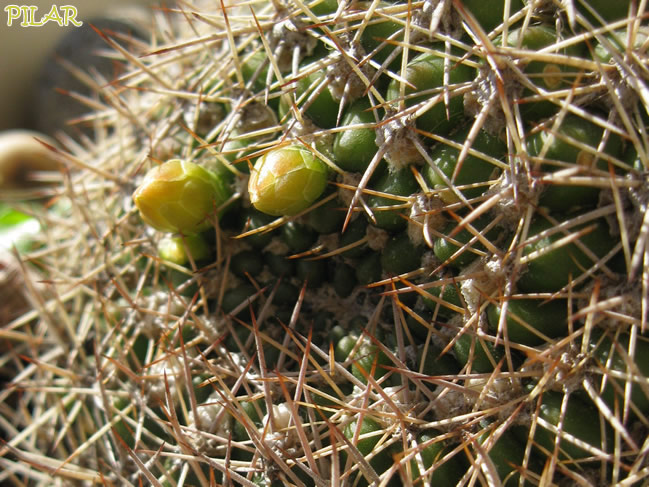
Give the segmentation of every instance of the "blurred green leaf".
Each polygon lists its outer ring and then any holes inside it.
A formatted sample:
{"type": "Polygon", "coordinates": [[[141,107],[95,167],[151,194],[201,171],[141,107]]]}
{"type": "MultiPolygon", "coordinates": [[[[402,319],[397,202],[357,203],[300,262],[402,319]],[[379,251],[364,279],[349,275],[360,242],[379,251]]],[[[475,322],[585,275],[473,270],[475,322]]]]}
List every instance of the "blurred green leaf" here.
{"type": "Polygon", "coordinates": [[[4,229],[18,224],[28,220],[32,217],[14,209],[5,203],[0,203],[0,231],[4,229]]]}
{"type": "Polygon", "coordinates": [[[0,248],[9,249],[16,247],[20,253],[29,250],[32,245],[34,235],[40,231],[40,223],[35,218],[14,209],[9,205],[5,203],[0,203],[0,248]]]}

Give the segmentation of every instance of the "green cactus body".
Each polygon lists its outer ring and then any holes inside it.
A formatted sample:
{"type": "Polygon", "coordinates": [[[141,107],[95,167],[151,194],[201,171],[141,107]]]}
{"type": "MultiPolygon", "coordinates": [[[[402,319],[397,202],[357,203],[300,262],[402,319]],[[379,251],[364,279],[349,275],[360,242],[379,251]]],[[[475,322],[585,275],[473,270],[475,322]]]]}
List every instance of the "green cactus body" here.
{"type": "MultiPolygon", "coordinates": [[[[565,168],[567,164],[573,166],[582,167],[585,172],[595,168],[608,169],[608,164],[597,151],[604,132],[601,128],[578,117],[568,115],[563,120],[557,132],[551,129],[539,131],[528,138],[528,153],[534,157],[544,154],[545,163],[542,168],[548,171],[556,171],[565,168]]],[[[545,189],[540,198],[539,203],[552,211],[561,212],[566,212],[572,209],[587,206],[593,206],[597,203],[600,192],[598,188],[591,186],[582,186],[555,184],[550,184],[545,189]]],[[[617,158],[621,157],[621,140],[614,134],[610,134],[604,149],[605,154],[617,158]]]]}
{"type": "MultiPolygon", "coordinates": [[[[505,322],[508,338],[513,342],[528,345],[539,345],[546,341],[545,337],[553,338],[566,333],[567,327],[567,303],[563,300],[558,299],[545,303],[538,300],[522,299],[520,300],[510,300],[507,304],[507,315],[505,322]]],[[[487,311],[489,328],[492,332],[496,332],[498,328],[502,311],[502,307],[491,305],[487,311]]]]}
{"type": "MultiPolygon", "coordinates": [[[[475,260],[480,254],[473,251],[474,250],[481,252],[485,251],[483,244],[476,240],[475,234],[465,228],[456,233],[457,225],[452,222],[442,230],[443,236],[437,239],[434,243],[433,250],[436,256],[440,261],[453,267],[460,268],[469,264],[475,260]],[[467,247],[460,253],[460,244],[463,246],[472,241],[476,243],[467,247]]],[[[490,223],[484,218],[472,223],[476,232],[481,232],[490,223]]],[[[500,232],[499,228],[495,227],[484,233],[486,237],[493,240],[500,232]]]]}
{"type": "MultiPolygon", "coordinates": [[[[410,170],[406,168],[392,172],[385,173],[376,183],[372,189],[386,194],[385,196],[373,195],[368,198],[368,202],[371,207],[387,207],[400,205],[401,201],[396,198],[391,198],[387,195],[402,196],[408,196],[417,190],[417,184],[410,170]]],[[[404,213],[403,209],[398,209],[392,210],[388,208],[384,208],[375,210],[374,215],[377,227],[390,231],[397,231],[405,229],[407,221],[404,217],[404,213]]]]}
{"type": "MultiPolygon", "coordinates": [[[[505,13],[506,2],[483,2],[479,0],[468,0],[463,2],[463,8],[473,16],[478,22],[481,28],[488,32],[492,30],[503,22],[503,17],[505,13]]],[[[514,0],[509,3],[509,13],[512,15],[519,11],[523,6],[522,0],[514,0]]]]}
{"type": "MultiPolygon", "coordinates": [[[[565,415],[561,416],[561,406],[563,399],[563,394],[548,390],[544,395],[540,406],[539,417],[556,427],[562,421],[564,431],[579,440],[596,448],[601,448],[603,438],[599,426],[591,424],[593,415],[597,416],[596,410],[593,405],[583,401],[576,397],[570,397],[565,411],[565,415]]],[[[567,439],[561,439],[559,446],[562,452],[562,457],[565,455],[574,460],[591,457],[592,454],[567,439]]],[[[538,425],[535,438],[539,445],[549,452],[553,451],[555,443],[555,434],[549,429],[538,425]]]]}
{"type": "MultiPolygon", "coordinates": [[[[634,348],[636,356],[631,367],[628,360],[623,354],[628,354],[630,337],[622,334],[614,343],[609,336],[598,333],[591,339],[592,345],[592,353],[599,365],[607,370],[614,370],[622,373],[635,374],[639,371],[644,376],[649,373],[646,358],[649,351],[649,346],[643,338],[639,338],[634,348]]],[[[616,402],[619,408],[623,406],[625,381],[607,378],[610,383],[605,386],[601,396],[611,410],[615,410],[616,402]]],[[[649,400],[640,383],[634,383],[631,388],[631,403],[640,411],[644,412],[649,410],[649,400]]]]}
{"type": "Polygon", "coordinates": [[[419,246],[415,246],[410,240],[407,233],[401,233],[391,238],[386,244],[381,255],[381,264],[384,271],[390,274],[395,275],[409,272],[419,268],[423,249],[419,246]]]}
{"type": "MultiPolygon", "coordinates": [[[[440,88],[444,86],[445,71],[448,71],[448,82],[452,85],[457,85],[469,81],[473,78],[473,70],[468,66],[449,59],[445,61],[443,45],[435,45],[441,53],[424,53],[416,57],[408,63],[405,75],[408,85],[404,93],[406,106],[411,107],[428,100],[434,96],[441,96],[442,92],[440,88]],[[444,68],[447,62],[449,67],[444,68]]],[[[416,118],[417,128],[431,132],[441,134],[448,133],[463,117],[463,97],[451,92],[447,108],[442,100],[416,118]]],[[[387,100],[396,100],[400,99],[400,88],[398,82],[393,81],[388,88],[387,100]]],[[[452,51],[453,54],[461,56],[463,53],[452,51]]]]}
{"type": "Polygon", "coordinates": [[[432,311],[447,319],[455,315],[460,310],[464,310],[464,302],[457,283],[449,283],[433,287],[427,290],[433,298],[423,297],[423,304],[432,311]]]}
{"type": "Polygon", "coordinates": [[[503,356],[503,352],[502,347],[496,347],[491,343],[467,333],[460,336],[456,341],[454,347],[455,355],[459,363],[463,365],[470,364],[474,372],[481,373],[489,372],[493,370],[503,356]]]}
{"type": "MultiPolygon", "coordinates": [[[[594,264],[593,260],[574,243],[568,243],[565,247],[549,251],[530,261],[525,272],[517,282],[519,289],[532,292],[548,292],[557,291],[581,275],[594,264]]],[[[612,244],[608,227],[605,221],[599,220],[592,223],[592,231],[583,235],[580,239],[581,243],[598,257],[602,257],[611,250],[612,244]]],[[[526,246],[525,254],[544,249],[566,235],[557,232],[526,246]]],[[[544,231],[552,228],[552,224],[548,220],[539,219],[530,226],[530,235],[537,235],[544,231]]]]}
{"type": "MultiPolygon", "coordinates": [[[[98,93],[70,98],[89,105],[57,149],[48,149],[62,172],[29,174],[36,186],[1,188],[0,200],[38,225],[19,237],[0,208],[0,263],[0,484],[14,487],[65,485],[263,486],[642,485],[649,483],[647,416],[649,409],[647,330],[649,320],[647,74],[648,11],[644,1],[324,0],[281,1],[189,0],[174,8],[148,9],[144,38],[102,31],[103,51],[116,68],[108,74],[76,63],[74,73],[98,93]]],[[[1,147],[0,174],[11,174],[34,155],[1,147]]],[[[39,103],[42,114],[59,111],[39,103]]]]}
{"type": "MultiPolygon", "coordinates": [[[[361,172],[366,169],[378,149],[375,143],[376,138],[374,129],[370,128],[360,128],[356,129],[345,130],[337,134],[335,140],[333,149],[336,162],[338,166],[347,171],[357,171],[361,172]]],[[[371,110],[369,102],[365,99],[360,99],[347,109],[341,123],[342,127],[357,124],[370,124],[375,122],[374,116],[371,110]]]]}
{"type": "MultiPolygon", "coordinates": [[[[416,461],[412,461],[413,480],[415,485],[423,485],[424,480],[442,485],[453,485],[457,483],[461,477],[461,474],[466,467],[466,461],[463,460],[460,455],[454,455],[436,468],[434,468],[429,476],[421,477],[420,471],[416,461]]],[[[418,438],[418,445],[424,445],[420,452],[423,468],[428,469],[441,460],[445,455],[449,453],[449,448],[445,441],[435,440],[439,433],[434,431],[424,431],[418,438]]]]}
{"type": "MultiPolygon", "coordinates": [[[[424,170],[424,176],[428,184],[433,188],[439,189],[449,187],[440,172],[450,181],[459,186],[488,182],[494,174],[499,172],[498,168],[487,158],[502,159],[506,152],[506,146],[500,139],[481,130],[469,148],[474,152],[469,152],[458,168],[458,161],[461,151],[458,147],[440,143],[434,147],[430,155],[436,167],[427,166],[424,170]]],[[[463,144],[469,134],[471,128],[464,128],[452,135],[450,139],[453,142],[463,144]]],[[[486,191],[487,186],[463,189],[462,194],[468,198],[475,197],[486,191]]],[[[451,193],[445,198],[451,201],[457,197],[451,193]]]]}
{"type": "MultiPolygon", "coordinates": [[[[562,64],[561,61],[530,61],[524,60],[525,64],[524,69],[529,81],[538,88],[536,89],[524,88],[522,92],[523,98],[536,94],[538,89],[550,92],[569,87],[574,82],[578,69],[572,66],[562,64]]],[[[557,33],[556,29],[545,25],[535,25],[525,29],[514,29],[508,34],[506,45],[515,48],[523,47],[532,50],[540,50],[554,44],[563,36],[562,32],[557,33]]],[[[549,116],[557,112],[557,105],[550,101],[542,100],[522,104],[521,109],[526,116],[531,119],[536,119],[549,116]]],[[[581,56],[583,47],[579,44],[573,44],[568,47],[560,50],[557,54],[565,56],[581,56]]]]}
{"type": "MultiPolygon", "coordinates": [[[[512,486],[519,485],[520,477],[517,469],[522,469],[525,459],[525,448],[512,431],[506,430],[500,436],[497,441],[493,443],[488,451],[489,458],[493,463],[504,486],[512,486]]],[[[479,438],[480,443],[485,443],[490,437],[486,433],[479,438]]]]}

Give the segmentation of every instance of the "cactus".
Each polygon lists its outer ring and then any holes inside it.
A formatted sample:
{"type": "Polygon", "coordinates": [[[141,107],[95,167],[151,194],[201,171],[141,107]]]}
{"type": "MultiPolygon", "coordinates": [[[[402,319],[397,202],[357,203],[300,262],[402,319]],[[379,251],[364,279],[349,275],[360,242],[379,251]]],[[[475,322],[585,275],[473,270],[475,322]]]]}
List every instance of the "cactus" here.
{"type": "Polygon", "coordinates": [[[127,68],[110,83],[104,83],[88,118],[97,136],[77,142],[63,136],[54,154],[62,168],[62,185],[39,190],[52,204],[29,208],[41,227],[18,260],[31,308],[0,329],[1,369],[5,387],[0,393],[0,483],[8,485],[302,486],[353,485],[646,485],[649,388],[645,355],[649,298],[646,59],[645,3],[570,0],[479,2],[465,0],[196,2],[154,12],[150,47],[131,52],[106,35],[106,40],[127,68]],[[153,207],[197,201],[191,220],[160,225],[131,195],[170,161],[185,168],[186,176],[203,182],[180,194],[155,193],[153,207]],[[190,250],[188,236],[200,242],[200,253],[190,250]]]}

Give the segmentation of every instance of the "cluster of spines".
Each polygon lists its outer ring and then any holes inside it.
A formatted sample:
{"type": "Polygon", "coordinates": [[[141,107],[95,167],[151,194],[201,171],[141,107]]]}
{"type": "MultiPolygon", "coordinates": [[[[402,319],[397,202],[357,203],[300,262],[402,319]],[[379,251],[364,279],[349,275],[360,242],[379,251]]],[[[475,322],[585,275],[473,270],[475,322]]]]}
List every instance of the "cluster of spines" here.
{"type": "MultiPolygon", "coordinates": [[[[577,483],[643,480],[641,442],[632,430],[648,426],[641,406],[644,374],[640,360],[646,316],[646,222],[646,203],[642,166],[628,172],[616,154],[607,159],[610,178],[573,170],[607,138],[622,135],[642,154],[644,132],[638,128],[639,114],[613,100],[615,118],[590,117],[607,135],[593,142],[559,132],[569,112],[580,114],[596,82],[579,86],[575,75],[562,93],[544,92],[542,101],[563,108],[557,119],[530,129],[512,97],[534,99],[533,89],[557,72],[542,73],[544,65],[573,68],[580,59],[564,52],[537,53],[522,45],[541,69],[527,74],[500,52],[487,54],[484,61],[498,67],[459,90],[484,89],[468,139],[474,145],[479,128],[503,122],[508,153],[503,162],[451,136],[417,126],[402,113],[424,111],[425,101],[368,124],[386,128],[383,150],[397,167],[372,186],[372,170],[339,178],[340,199],[349,204],[345,233],[313,241],[304,219],[265,217],[248,208],[244,174],[259,155],[286,143],[298,143],[335,165],[326,143],[343,119],[345,94],[333,113],[312,113],[331,78],[317,78],[301,97],[291,88],[328,66],[322,59],[339,56],[340,70],[370,80],[348,52],[333,52],[296,71],[303,44],[290,45],[283,36],[319,37],[330,49],[346,48],[355,31],[386,21],[405,28],[379,47],[428,52],[409,38],[437,22],[449,53],[458,20],[477,27],[460,2],[348,5],[342,2],[319,19],[305,4],[267,7],[253,3],[214,15],[184,13],[199,34],[186,32],[146,58],[128,55],[135,69],[105,90],[110,137],[86,148],[70,144],[74,156],[60,156],[72,170],[60,209],[43,216],[43,247],[27,258],[49,277],[47,289],[34,288],[35,312],[11,323],[19,345],[5,356],[17,372],[14,384],[3,395],[15,409],[2,412],[9,441],[3,451],[10,476],[42,483],[53,477],[138,485],[139,479],[156,485],[228,483],[326,484],[330,480],[425,483],[446,476],[467,482],[558,482],[563,478],[577,483]],[[151,162],[178,157],[233,173],[235,193],[249,217],[244,222],[223,220],[215,227],[211,261],[176,265],[157,256],[159,235],[146,229],[130,203],[131,184],[151,162]],[[541,191],[535,171],[547,171],[541,184],[611,189],[608,203],[598,190],[596,205],[560,221],[537,205],[541,191]],[[546,338],[547,322],[529,336],[533,318],[522,317],[522,343],[507,336],[514,327],[501,309],[530,298],[564,304],[566,333],[546,338]],[[365,281],[344,299],[328,284],[313,288],[336,272],[314,264],[321,244],[340,265],[358,241],[383,252],[355,264],[366,274],[341,277],[365,281]],[[271,260],[263,260],[259,278],[250,271],[253,259],[237,262],[240,249],[269,249],[302,257],[299,278],[268,279],[271,260]],[[517,296],[511,276],[533,279],[531,262],[544,262],[569,267],[566,284],[540,289],[537,280],[517,296]],[[382,219],[390,229],[410,225],[430,248],[415,265],[402,266],[412,251],[412,240],[392,244],[384,229],[372,227],[382,219]],[[586,149],[577,163],[548,163],[552,142],[527,143],[536,133],[566,138],[568,148],[586,149]],[[489,175],[456,188],[462,163],[495,165],[504,171],[496,186],[489,175]],[[460,162],[446,175],[421,142],[436,141],[458,151],[460,162]],[[623,235],[601,251],[580,239],[597,230],[602,216],[623,235]],[[612,436],[583,434],[574,405],[586,397],[593,404],[584,406],[612,436]],[[643,277],[637,286],[622,283],[607,263],[622,248],[625,274],[643,277]],[[219,124],[202,134],[201,122],[223,103],[233,105],[219,124]],[[506,224],[509,242],[489,233],[492,224],[479,221],[484,214],[506,224]],[[344,237],[363,216],[367,212],[370,231],[348,241],[344,237]],[[341,303],[365,314],[360,327],[346,317],[341,303]],[[276,118],[264,108],[284,101],[289,110],[276,118]],[[28,411],[29,424],[10,425],[19,410],[28,411]],[[545,436],[524,430],[523,439],[511,437],[523,425],[545,432],[545,436]],[[408,157],[431,158],[412,171],[408,157]],[[35,432],[53,415],[58,419],[49,431],[35,432]],[[334,128],[317,126],[319,114],[333,120],[334,128]],[[419,13],[430,13],[429,24],[414,24],[419,13]],[[273,57],[286,54],[289,75],[273,57]],[[523,457],[502,458],[522,444],[523,457]],[[256,51],[273,60],[251,63],[256,51]],[[289,21],[291,34],[272,27],[289,21]],[[548,216],[532,229],[534,213],[548,216]],[[537,165],[538,161],[559,166],[564,172],[537,165]],[[438,221],[450,221],[458,230],[442,228],[438,221]],[[572,257],[558,264],[557,250],[572,257]],[[251,112],[247,127],[238,119],[251,112]],[[204,26],[222,31],[203,34],[204,26]]],[[[371,58],[364,62],[391,79],[407,79],[406,61],[396,69],[371,58]]],[[[602,78],[601,96],[621,90],[609,67],[591,72],[602,78]]],[[[567,21],[585,19],[571,2],[565,13],[553,4],[549,10],[567,21]]],[[[471,29],[474,42],[495,41],[479,28],[471,29]]],[[[413,98],[406,83],[396,83],[405,102],[413,98]]],[[[512,13],[512,20],[529,22],[528,9],[512,13]]],[[[441,88],[429,93],[447,103],[441,88]]],[[[552,269],[540,265],[541,281],[552,269]]]]}

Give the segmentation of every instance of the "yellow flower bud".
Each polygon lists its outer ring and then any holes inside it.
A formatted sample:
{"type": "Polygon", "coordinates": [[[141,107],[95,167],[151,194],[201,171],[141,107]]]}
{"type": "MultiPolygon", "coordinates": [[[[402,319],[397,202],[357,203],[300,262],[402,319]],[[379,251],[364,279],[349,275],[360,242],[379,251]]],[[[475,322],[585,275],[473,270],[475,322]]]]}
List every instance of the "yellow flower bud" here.
{"type": "Polygon", "coordinates": [[[201,235],[193,235],[184,237],[167,237],[162,239],[158,245],[158,253],[161,258],[179,265],[185,265],[189,260],[189,253],[194,261],[198,261],[204,259],[209,256],[209,247],[201,235]]]}
{"type": "Polygon", "coordinates": [[[252,171],[248,186],[251,202],[259,211],[276,216],[287,216],[294,215],[305,209],[318,199],[325,189],[327,180],[327,165],[316,157],[307,149],[299,146],[289,146],[273,150],[265,154],[258,159],[252,171]]]}
{"type": "Polygon", "coordinates": [[[204,230],[210,226],[210,216],[232,195],[232,190],[220,177],[208,170],[192,162],[173,159],[150,170],[146,175],[142,183],[133,194],[133,199],[144,221],[155,229],[166,232],[175,232],[190,235],[204,230]]]}

